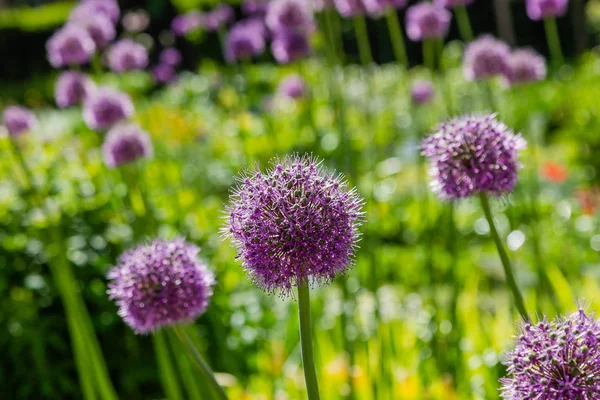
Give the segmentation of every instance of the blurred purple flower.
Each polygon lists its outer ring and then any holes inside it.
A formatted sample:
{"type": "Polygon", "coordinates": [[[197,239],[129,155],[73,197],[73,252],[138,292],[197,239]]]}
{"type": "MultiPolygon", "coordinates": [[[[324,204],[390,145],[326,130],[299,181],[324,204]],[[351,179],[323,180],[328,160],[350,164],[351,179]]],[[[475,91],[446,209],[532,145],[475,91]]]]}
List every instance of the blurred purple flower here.
{"type": "Polygon", "coordinates": [[[566,14],[568,7],[568,0],[526,0],[526,6],[527,14],[531,20],[541,20],[550,17],[560,17],[566,14]]]}
{"type": "Polygon", "coordinates": [[[243,14],[247,16],[258,17],[264,17],[266,14],[269,6],[270,0],[245,0],[241,5],[241,10],[243,14]]]}
{"type": "Polygon", "coordinates": [[[248,60],[264,52],[265,44],[264,32],[261,32],[256,25],[240,22],[232,27],[228,34],[225,47],[225,57],[228,62],[232,62],[248,60]]]}
{"type": "Polygon", "coordinates": [[[436,6],[431,3],[423,2],[409,7],[406,13],[406,26],[407,36],[414,41],[419,41],[431,39],[439,39],[445,37],[449,29],[451,18],[451,13],[444,8],[436,6]]]}
{"type": "Polygon", "coordinates": [[[85,100],[83,111],[84,120],[90,129],[99,130],[104,130],[110,128],[118,122],[130,118],[134,113],[134,106],[128,94],[108,88],[102,88],[97,90],[85,100]]]}
{"type": "Polygon", "coordinates": [[[372,16],[378,17],[384,15],[387,10],[391,7],[391,0],[362,0],[363,5],[366,13],[372,16]]]}
{"type": "Polygon", "coordinates": [[[429,103],[433,100],[434,96],[434,87],[431,81],[427,80],[419,80],[414,82],[411,88],[411,97],[413,102],[418,105],[424,105],[429,103]]]}
{"type": "Polygon", "coordinates": [[[100,14],[93,16],[83,17],[72,22],[85,28],[94,41],[97,49],[103,48],[116,37],[116,30],[112,21],[104,14],[100,14]]]}
{"type": "Polygon", "coordinates": [[[152,68],[152,74],[156,82],[160,84],[166,84],[171,83],[177,80],[177,73],[175,69],[172,65],[162,63],[157,65],[152,68]]]}
{"type": "Polygon", "coordinates": [[[185,14],[179,15],[174,18],[171,23],[171,29],[173,33],[177,36],[183,36],[200,28],[204,24],[205,16],[201,13],[197,11],[193,11],[185,14]]]}
{"type": "Polygon", "coordinates": [[[120,72],[143,69],[148,65],[148,52],[144,46],[130,39],[122,39],[111,46],[108,52],[107,58],[110,69],[114,72],[120,72]]]}
{"type": "Polygon", "coordinates": [[[300,75],[296,74],[290,74],[283,79],[279,84],[277,90],[277,96],[281,98],[285,98],[298,99],[305,97],[307,90],[306,85],[304,79],[300,75]]]}
{"type": "Polygon", "coordinates": [[[546,61],[543,56],[530,49],[517,49],[510,54],[507,64],[507,68],[504,75],[507,81],[511,86],[514,85],[544,80],[546,76],[546,61]]]}
{"type": "Polygon", "coordinates": [[[519,151],[526,147],[526,142],[520,135],[516,135],[502,123],[496,120],[495,115],[466,116],[453,119],[437,126],[435,133],[423,140],[421,146],[423,155],[429,160],[432,189],[443,199],[454,200],[468,197],[483,193],[493,196],[501,196],[514,190],[517,182],[520,165],[518,159],[519,151]]]}
{"type": "Polygon", "coordinates": [[[307,55],[310,51],[310,45],[306,36],[306,34],[291,30],[281,30],[276,33],[271,44],[271,48],[274,58],[281,64],[286,64],[297,60],[307,55]]]}
{"type": "Polygon", "coordinates": [[[88,62],[96,50],[96,46],[93,39],[86,29],[76,24],[68,23],[53,34],[46,44],[48,59],[51,65],[56,68],[66,66],[71,66],[84,64],[88,62]]]}
{"type": "Polygon", "coordinates": [[[205,263],[198,259],[199,248],[181,239],[168,241],[156,239],[149,244],[139,246],[124,253],[119,259],[118,263],[108,274],[108,292],[110,299],[116,300],[119,315],[136,333],[145,334],[166,327],[182,323],[191,322],[205,312],[213,293],[212,286],[216,285],[214,274],[208,269],[205,263]]]}
{"type": "Polygon", "coordinates": [[[307,156],[289,156],[283,159],[275,159],[271,162],[272,168],[263,173],[259,170],[246,172],[240,177],[238,185],[232,193],[227,211],[229,218],[222,231],[223,235],[232,239],[244,268],[256,285],[269,292],[279,291],[283,295],[287,295],[293,287],[305,282],[329,283],[334,277],[347,271],[353,263],[353,255],[359,239],[358,227],[363,219],[362,207],[364,203],[355,189],[349,189],[347,184],[339,174],[326,170],[319,161],[307,156]]]}
{"type": "Polygon", "coordinates": [[[118,124],[111,128],[107,133],[102,146],[103,158],[107,167],[113,168],[134,162],[139,159],[152,157],[153,152],[153,148],[151,140],[148,134],[135,124],[118,124]]]}
{"type": "Polygon", "coordinates": [[[170,47],[162,50],[159,57],[160,63],[172,66],[178,66],[182,61],[182,56],[180,52],[176,48],[170,47]]]}
{"type": "Polygon", "coordinates": [[[85,101],[95,88],[93,81],[86,75],[82,73],[73,71],[64,71],[57,79],[55,86],[55,101],[58,107],[63,108],[79,104],[85,101]]]}
{"type": "Polygon", "coordinates": [[[235,19],[235,11],[228,5],[224,4],[218,6],[206,14],[202,25],[206,30],[211,31],[217,31],[220,27],[231,24],[235,19]]]}
{"type": "Polygon", "coordinates": [[[150,17],[147,11],[140,9],[133,11],[128,11],[123,17],[121,22],[124,29],[128,32],[132,33],[136,33],[144,31],[148,26],[150,22],[150,17]]]}
{"type": "Polygon", "coordinates": [[[363,5],[362,0],[334,0],[334,4],[336,9],[337,9],[338,13],[344,17],[348,18],[364,14],[365,10],[363,5]]]}
{"type": "Polygon", "coordinates": [[[483,35],[468,44],[465,48],[463,66],[464,74],[467,80],[475,80],[486,79],[506,73],[508,59],[510,55],[510,49],[508,45],[502,41],[497,39],[490,35],[483,35]]]}
{"type": "Polygon", "coordinates": [[[32,129],[37,123],[37,119],[34,113],[30,110],[20,106],[9,106],[3,110],[3,123],[7,130],[9,135],[15,137],[26,133],[32,129]]]}
{"type": "Polygon", "coordinates": [[[311,32],[316,28],[312,11],[304,0],[271,0],[265,20],[267,26],[273,35],[282,30],[293,30],[299,33],[307,34],[311,32]]]}
{"type": "Polygon", "coordinates": [[[100,15],[104,15],[109,18],[114,25],[118,22],[120,15],[120,9],[116,0],[83,0],[73,9],[69,18],[71,20],[75,20],[92,18],[100,15]]]}
{"type": "Polygon", "coordinates": [[[474,0],[434,0],[434,3],[436,6],[450,8],[460,7],[464,7],[469,5],[472,4],[474,0]]]}

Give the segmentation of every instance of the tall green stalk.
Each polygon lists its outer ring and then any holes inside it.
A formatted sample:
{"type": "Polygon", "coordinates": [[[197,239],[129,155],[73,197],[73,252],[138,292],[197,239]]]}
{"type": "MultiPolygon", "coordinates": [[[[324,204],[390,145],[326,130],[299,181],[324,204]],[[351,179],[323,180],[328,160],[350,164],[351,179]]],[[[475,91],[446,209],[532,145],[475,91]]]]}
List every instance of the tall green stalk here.
{"type": "Polygon", "coordinates": [[[314,357],[312,339],[312,334],[310,310],[310,297],[308,284],[305,282],[298,283],[298,295],[299,317],[300,335],[302,354],[302,359],[304,371],[306,386],[309,400],[320,400],[317,376],[314,361],[314,357]]]}
{"type": "Polygon", "coordinates": [[[359,57],[362,65],[366,66],[373,63],[373,59],[372,52],[368,36],[367,26],[365,17],[362,15],[356,15],[353,19],[355,33],[358,44],[359,53],[359,57]]]}
{"type": "Polygon", "coordinates": [[[397,12],[394,8],[390,8],[386,15],[386,20],[391,40],[394,53],[396,60],[404,66],[408,68],[409,65],[404,38],[399,21],[398,17],[397,12]]]}
{"type": "Polygon", "coordinates": [[[11,135],[8,140],[10,144],[13,153],[16,158],[25,177],[26,184],[25,185],[25,189],[32,189],[34,186],[33,176],[26,162],[18,143],[16,141],[11,135]]]}
{"type": "Polygon", "coordinates": [[[458,25],[461,37],[462,37],[463,41],[468,42],[472,41],[474,37],[472,28],[466,7],[462,6],[457,6],[454,10],[458,25]]]}
{"type": "Polygon", "coordinates": [[[556,20],[554,17],[549,17],[544,19],[544,24],[546,36],[547,41],[552,60],[555,66],[561,66],[564,62],[564,58],[561,46],[556,20]]]}

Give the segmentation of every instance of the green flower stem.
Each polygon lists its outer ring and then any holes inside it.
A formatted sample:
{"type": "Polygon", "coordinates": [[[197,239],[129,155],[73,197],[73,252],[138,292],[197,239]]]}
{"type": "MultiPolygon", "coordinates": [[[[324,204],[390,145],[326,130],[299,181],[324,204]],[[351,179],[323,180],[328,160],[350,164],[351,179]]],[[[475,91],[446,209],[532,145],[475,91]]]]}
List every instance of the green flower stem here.
{"type": "Polygon", "coordinates": [[[505,272],[507,284],[512,295],[516,306],[522,318],[527,321],[530,319],[524,304],[523,298],[515,280],[511,263],[505,248],[494,223],[493,217],[489,203],[489,199],[485,193],[481,191],[480,196],[481,204],[487,221],[489,225],[491,234],[496,246],[505,272]]]}
{"type": "Polygon", "coordinates": [[[394,8],[390,8],[386,15],[386,20],[388,28],[392,43],[394,53],[396,60],[404,66],[408,68],[409,64],[408,59],[406,52],[406,48],[404,39],[396,10],[394,8]]]}
{"type": "Polygon", "coordinates": [[[468,42],[472,41],[474,37],[472,28],[468,14],[466,8],[463,6],[459,6],[454,9],[461,37],[462,37],[463,41],[468,42]]]}
{"type": "Polygon", "coordinates": [[[365,17],[362,15],[358,15],[353,18],[354,28],[355,33],[358,44],[360,61],[362,65],[366,66],[373,63],[372,52],[368,36],[366,21],[365,17]]]}
{"type": "Polygon", "coordinates": [[[8,140],[10,144],[12,151],[14,155],[17,159],[19,164],[22,171],[25,176],[25,180],[26,182],[24,188],[26,189],[30,189],[34,188],[33,176],[26,162],[22,152],[18,144],[13,137],[9,137],[8,140]]]}
{"type": "Polygon", "coordinates": [[[176,372],[169,354],[169,350],[167,344],[164,332],[158,331],[152,335],[154,348],[158,365],[158,367],[163,387],[166,395],[169,400],[180,400],[184,398],[180,391],[176,372]]]}
{"type": "Polygon", "coordinates": [[[555,66],[561,66],[564,62],[564,58],[561,46],[556,20],[553,16],[548,18],[544,19],[544,24],[547,42],[552,59],[555,66]]]}
{"type": "Polygon", "coordinates": [[[491,82],[488,80],[486,80],[481,82],[481,84],[485,93],[486,99],[491,111],[494,112],[498,111],[498,108],[495,99],[493,90],[491,86],[491,82]]]}
{"type": "Polygon", "coordinates": [[[426,68],[433,74],[435,71],[435,55],[434,42],[431,40],[423,40],[422,43],[423,58],[423,62],[426,68]]]}
{"type": "Polygon", "coordinates": [[[227,400],[228,398],[224,390],[217,381],[212,371],[200,353],[196,348],[191,340],[184,330],[181,325],[175,325],[173,328],[176,334],[183,344],[196,367],[205,380],[211,387],[213,391],[213,399],[220,400],[227,400]]]}
{"type": "Polygon", "coordinates": [[[298,284],[299,325],[300,327],[300,336],[302,352],[302,359],[308,396],[309,400],[320,400],[316,370],[314,363],[310,309],[310,301],[309,288],[307,282],[302,282],[298,284]]]}

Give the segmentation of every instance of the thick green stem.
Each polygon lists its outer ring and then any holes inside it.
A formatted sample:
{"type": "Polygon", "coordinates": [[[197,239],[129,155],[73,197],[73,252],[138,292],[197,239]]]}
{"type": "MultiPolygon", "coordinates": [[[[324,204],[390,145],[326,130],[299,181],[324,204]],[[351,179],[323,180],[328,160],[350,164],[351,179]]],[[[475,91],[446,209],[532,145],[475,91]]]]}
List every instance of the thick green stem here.
{"type": "Polygon", "coordinates": [[[486,98],[487,101],[491,111],[498,111],[494,95],[493,90],[491,86],[491,82],[488,80],[484,80],[486,81],[482,81],[482,85],[485,92],[486,98]]]}
{"type": "Polygon", "coordinates": [[[153,342],[160,375],[164,389],[169,400],[178,400],[183,399],[179,386],[177,375],[170,356],[165,336],[163,332],[159,331],[153,334],[153,342]]]}
{"type": "Polygon", "coordinates": [[[480,196],[481,204],[487,221],[489,225],[491,234],[497,248],[504,270],[507,284],[512,295],[516,306],[521,316],[524,320],[529,321],[529,316],[525,307],[523,299],[515,279],[511,263],[503,243],[496,228],[487,195],[481,191],[480,196]]]}
{"type": "Polygon", "coordinates": [[[463,41],[468,42],[472,41],[474,37],[473,32],[468,14],[466,8],[463,6],[459,6],[454,9],[461,37],[462,37],[463,41]]]}
{"type": "Polygon", "coordinates": [[[308,400],[320,400],[317,377],[314,361],[310,309],[310,301],[309,288],[307,282],[303,282],[298,285],[299,324],[300,328],[300,336],[302,352],[302,359],[308,396],[308,400]]]}
{"type": "Polygon", "coordinates": [[[34,187],[33,175],[28,167],[24,157],[18,143],[17,144],[13,137],[9,137],[9,141],[14,155],[16,157],[25,176],[26,182],[25,189],[30,189],[34,187]]]}
{"type": "Polygon", "coordinates": [[[368,36],[366,21],[365,17],[362,15],[358,15],[353,18],[354,26],[355,33],[358,44],[359,54],[361,64],[365,66],[371,64],[373,61],[372,52],[368,36]]]}
{"type": "Polygon", "coordinates": [[[227,400],[228,398],[224,390],[217,381],[214,374],[210,368],[185,331],[180,325],[175,325],[173,328],[176,334],[183,344],[196,367],[205,380],[211,387],[213,391],[213,398],[219,400],[227,400]]]}
{"type": "Polygon", "coordinates": [[[422,43],[423,57],[423,61],[426,68],[433,74],[435,71],[435,54],[434,41],[425,39],[422,43]]]}
{"type": "Polygon", "coordinates": [[[546,35],[547,42],[552,59],[555,66],[561,66],[564,62],[564,58],[561,46],[556,20],[553,16],[548,18],[544,19],[544,24],[546,35]]]}
{"type": "Polygon", "coordinates": [[[396,10],[392,8],[386,13],[386,19],[388,28],[392,43],[394,53],[396,60],[406,67],[409,66],[405,43],[401,28],[396,10]]]}

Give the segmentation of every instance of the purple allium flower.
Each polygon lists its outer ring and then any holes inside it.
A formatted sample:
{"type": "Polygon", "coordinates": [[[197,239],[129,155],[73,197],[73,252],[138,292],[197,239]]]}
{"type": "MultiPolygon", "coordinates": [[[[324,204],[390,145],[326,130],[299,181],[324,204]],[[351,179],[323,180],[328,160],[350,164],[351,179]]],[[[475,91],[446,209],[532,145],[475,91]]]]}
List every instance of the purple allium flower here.
{"type": "Polygon", "coordinates": [[[364,14],[365,12],[364,6],[361,0],[334,0],[334,4],[339,14],[346,18],[350,18],[355,16],[364,14]]]}
{"type": "Polygon", "coordinates": [[[80,72],[68,71],[64,71],[57,79],[55,86],[55,100],[58,107],[63,108],[79,104],[86,100],[95,88],[93,81],[86,75],[80,72]]]}
{"type": "Polygon", "coordinates": [[[507,400],[578,400],[582,399],[593,400],[600,400],[600,323],[593,314],[587,315],[581,307],[578,311],[566,317],[560,317],[549,323],[545,317],[536,324],[523,322],[513,348],[507,355],[506,362],[508,377],[501,379],[501,396],[507,400]]]}
{"type": "Polygon", "coordinates": [[[144,46],[130,39],[122,39],[110,47],[108,54],[108,62],[110,69],[114,72],[121,72],[140,69],[144,69],[148,63],[148,52],[144,46]]]}
{"type": "Polygon", "coordinates": [[[372,16],[382,16],[391,6],[390,0],[362,0],[363,5],[365,9],[366,13],[372,16]]]}
{"type": "Polygon", "coordinates": [[[106,135],[102,148],[104,161],[107,167],[112,168],[118,167],[125,164],[128,164],[142,158],[148,158],[152,156],[153,152],[153,148],[151,140],[148,134],[135,124],[119,124],[110,129],[106,135]]]}
{"type": "Polygon", "coordinates": [[[104,47],[116,37],[116,30],[112,21],[104,14],[99,14],[97,15],[78,19],[72,23],[74,23],[79,25],[86,29],[94,41],[96,48],[100,49],[104,47]]]}
{"type": "Polygon", "coordinates": [[[150,22],[150,17],[147,11],[140,9],[133,11],[128,11],[123,17],[121,22],[124,29],[128,32],[132,33],[136,33],[144,31],[148,26],[150,22]]]}
{"type": "Polygon", "coordinates": [[[216,31],[222,26],[230,24],[235,20],[235,13],[233,9],[228,5],[223,4],[217,7],[211,11],[206,14],[202,25],[206,30],[211,31],[216,31]]]}
{"type": "Polygon", "coordinates": [[[429,103],[433,100],[434,96],[434,87],[431,81],[425,80],[418,80],[412,85],[411,90],[411,97],[413,102],[418,105],[424,105],[429,103]]]}
{"type": "Polygon", "coordinates": [[[88,62],[96,50],[96,46],[94,40],[85,28],[75,24],[70,23],[55,32],[46,44],[48,59],[51,65],[56,68],[64,66],[80,65],[88,62]]]}
{"type": "Polygon", "coordinates": [[[120,258],[117,265],[108,274],[108,293],[110,298],[116,301],[119,316],[137,333],[144,334],[155,331],[160,328],[193,321],[205,312],[213,292],[212,287],[215,283],[214,275],[207,267],[205,263],[197,258],[200,248],[181,239],[168,241],[156,239],[149,244],[139,246],[124,253],[120,258]]]}
{"type": "Polygon", "coordinates": [[[71,20],[77,20],[82,18],[86,19],[90,17],[94,17],[100,15],[106,15],[115,25],[118,21],[120,16],[120,9],[116,0],[85,0],[81,2],[73,9],[69,18],[71,20]]]}
{"type": "Polygon", "coordinates": [[[283,79],[279,84],[277,90],[277,96],[285,98],[297,99],[305,97],[307,90],[306,85],[304,79],[300,75],[296,74],[290,74],[283,79]]]}
{"type": "Polygon", "coordinates": [[[159,57],[160,63],[173,66],[178,66],[182,61],[182,56],[180,52],[176,48],[170,47],[162,50],[159,57]]]}
{"type": "Polygon", "coordinates": [[[234,25],[229,31],[225,47],[225,57],[228,62],[233,62],[252,59],[251,58],[264,52],[265,46],[265,41],[264,32],[262,32],[254,25],[240,22],[234,25]]]}
{"type": "Polygon", "coordinates": [[[546,62],[543,56],[530,49],[517,49],[511,53],[508,59],[507,68],[505,72],[505,77],[510,85],[515,85],[523,83],[527,83],[544,80],[546,76],[546,62]]]}
{"type": "Polygon", "coordinates": [[[29,109],[19,106],[9,106],[3,110],[3,123],[7,130],[10,136],[19,136],[31,130],[37,123],[37,119],[34,113],[29,109]]]}
{"type": "Polygon", "coordinates": [[[171,23],[171,29],[175,36],[183,36],[200,28],[204,24],[205,16],[201,13],[197,11],[193,11],[188,13],[176,16],[171,23]]]}
{"type": "Polygon", "coordinates": [[[439,6],[440,7],[452,8],[459,7],[464,7],[469,5],[473,3],[474,0],[434,0],[435,5],[439,6]]]}
{"type": "Polygon", "coordinates": [[[307,55],[310,51],[310,45],[305,34],[296,31],[288,30],[280,30],[274,37],[271,45],[271,49],[274,57],[279,63],[284,64],[295,61],[307,55]]]}
{"type": "Polygon", "coordinates": [[[328,283],[337,275],[345,272],[350,268],[359,236],[358,227],[363,218],[362,208],[363,201],[354,188],[350,190],[340,175],[327,170],[311,157],[289,156],[283,159],[273,159],[271,169],[263,173],[259,170],[249,172],[241,177],[238,186],[230,196],[230,204],[227,209],[228,222],[221,232],[232,239],[243,266],[256,285],[269,292],[279,291],[283,295],[288,294],[292,287],[304,282],[328,283]]]}
{"type": "Polygon", "coordinates": [[[168,64],[161,63],[157,65],[152,68],[152,74],[156,82],[160,84],[164,84],[171,83],[177,80],[177,73],[174,67],[168,64]]]}
{"type": "Polygon", "coordinates": [[[490,35],[484,35],[469,43],[465,49],[463,67],[466,79],[471,80],[487,79],[506,72],[508,59],[510,55],[510,49],[508,45],[490,35]]]}
{"type": "Polygon", "coordinates": [[[533,20],[539,20],[544,19],[550,17],[559,17],[563,16],[567,12],[568,6],[568,0],[526,0],[526,8],[528,17],[533,20]]]}
{"type": "Polygon", "coordinates": [[[265,21],[271,33],[276,34],[282,30],[293,30],[299,33],[307,34],[314,30],[315,24],[312,11],[307,2],[300,0],[272,0],[269,6],[265,21]]]}
{"type": "Polygon", "coordinates": [[[264,17],[266,14],[269,6],[270,0],[245,0],[241,5],[241,10],[244,15],[255,17],[264,17]]]}
{"type": "Polygon", "coordinates": [[[99,130],[104,130],[110,128],[118,122],[127,119],[133,115],[134,111],[134,106],[128,94],[108,88],[101,88],[88,97],[84,103],[83,114],[84,120],[90,129],[99,130]]]}
{"type": "Polygon", "coordinates": [[[423,2],[408,8],[406,15],[406,26],[407,36],[414,41],[420,41],[430,39],[437,39],[445,37],[449,28],[451,20],[451,14],[447,9],[440,7],[428,2],[423,2]]]}
{"type": "Polygon", "coordinates": [[[494,196],[500,196],[513,190],[516,186],[520,164],[518,160],[519,151],[526,146],[526,142],[520,135],[516,135],[502,123],[496,120],[495,114],[485,116],[469,116],[456,118],[438,126],[435,133],[423,140],[421,145],[422,153],[429,161],[433,189],[441,198],[451,200],[469,197],[482,192],[494,196]]]}

